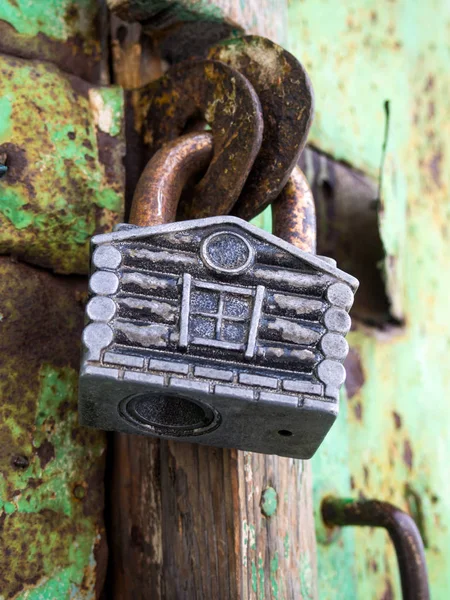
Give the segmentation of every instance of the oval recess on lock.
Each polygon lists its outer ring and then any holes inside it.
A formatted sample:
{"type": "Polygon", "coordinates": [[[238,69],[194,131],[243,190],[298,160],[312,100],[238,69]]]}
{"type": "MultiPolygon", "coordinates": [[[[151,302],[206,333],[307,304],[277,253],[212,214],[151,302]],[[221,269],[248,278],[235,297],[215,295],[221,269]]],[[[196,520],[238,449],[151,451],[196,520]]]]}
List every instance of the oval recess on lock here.
{"type": "Polygon", "coordinates": [[[124,398],[120,404],[119,409],[121,416],[136,426],[143,428],[149,433],[174,437],[185,437],[201,435],[217,428],[221,422],[220,413],[208,404],[182,396],[167,394],[163,394],[156,396],[151,393],[141,393],[124,398]]]}
{"type": "Polygon", "coordinates": [[[225,230],[210,234],[202,243],[200,251],[201,258],[206,266],[210,269],[222,274],[235,275],[241,274],[253,264],[255,255],[255,251],[248,241],[242,236],[236,233],[225,230]]]}

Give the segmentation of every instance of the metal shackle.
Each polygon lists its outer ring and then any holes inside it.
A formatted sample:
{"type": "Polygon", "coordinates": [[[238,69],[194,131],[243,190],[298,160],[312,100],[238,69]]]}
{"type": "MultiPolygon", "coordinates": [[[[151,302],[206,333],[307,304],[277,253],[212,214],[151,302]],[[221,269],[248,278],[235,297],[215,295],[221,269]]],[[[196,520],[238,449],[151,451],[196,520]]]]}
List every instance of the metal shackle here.
{"type": "Polygon", "coordinates": [[[205,132],[194,132],[182,136],[173,141],[166,144],[156,152],[147,164],[139,179],[133,198],[130,216],[130,223],[141,226],[152,226],[171,222],[175,220],[178,203],[183,189],[190,178],[208,167],[213,155],[213,137],[211,133],[205,132]]]}
{"type": "MultiPolygon", "coordinates": [[[[184,187],[191,177],[207,168],[213,155],[213,135],[207,132],[194,132],[182,136],[164,145],[148,162],[139,180],[134,194],[130,216],[130,223],[141,226],[157,225],[174,221],[180,196],[184,187]]],[[[314,253],[316,248],[316,224],[314,198],[304,175],[299,167],[295,167],[287,183],[279,197],[272,203],[273,227],[275,235],[305,251],[314,253]]]]}

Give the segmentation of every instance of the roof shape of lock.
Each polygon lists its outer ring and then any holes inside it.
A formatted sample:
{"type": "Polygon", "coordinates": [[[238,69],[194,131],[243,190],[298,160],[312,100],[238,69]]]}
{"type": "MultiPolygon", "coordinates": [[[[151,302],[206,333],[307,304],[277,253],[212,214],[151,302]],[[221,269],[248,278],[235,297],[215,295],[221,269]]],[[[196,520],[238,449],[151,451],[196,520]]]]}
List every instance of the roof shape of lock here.
{"type": "Polygon", "coordinates": [[[92,242],[94,246],[106,243],[131,241],[167,233],[183,232],[195,229],[202,229],[209,226],[217,225],[224,226],[230,225],[238,228],[263,241],[267,242],[296,257],[318,270],[333,276],[348,284],[354,292],[358,289],[359,283],[357,279],[332,265],[322,258],[304,251],[287,242],[269,233],[262,230],[239,218],[230,216],[221,216],[146,227],[124,224],[118,225],[115,232],[93,236],[92,242]]]}

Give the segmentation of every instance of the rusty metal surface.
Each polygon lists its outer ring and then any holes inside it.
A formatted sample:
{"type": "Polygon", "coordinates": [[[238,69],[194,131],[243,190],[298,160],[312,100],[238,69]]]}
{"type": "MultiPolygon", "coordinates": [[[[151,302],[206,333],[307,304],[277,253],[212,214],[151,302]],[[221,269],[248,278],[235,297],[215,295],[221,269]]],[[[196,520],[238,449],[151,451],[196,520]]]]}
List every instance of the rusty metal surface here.
{"type": "Polygon", "coordinates": [[[105,435],[79,428],[77,414],[77,375],[86,283],[80,279],[59,277],[16,261],[21,259],[62,273],[87,272],[89,237],[95,231],[109,230],[123,216],[123,94],[120,89],[98,87],[109,81],[106,65],[108,28],[104,3],[88,0],[49,0],[45,2],[0,1],[0,175],[5,172],[0,184],[0,252],[13,256],[0,258],[0,556],[0,597],[22,600],[50,600],[72,598],[92,600],[101,596],[107,561],[106,536],[103,521],[105,435]]]}
{"type": "Polygon", "coordinates": [[[249,33],[256,33],[278,41],[283,38],[287,27],[286,16],[287,0],[247,0],[243,2],[231,0],[157,0],[107,0],[108,7],[125,20],[142,22],[147,31],[151,33],[177,29],[185,25],[199,24],[203,27],[197,29],[197,36],[208,35],[208,31],[217,27],[228,26],[228,32],[232,29],[249,33]]]}
{"type": "Polygon", "coordinates": [[[262,139],[263,123],[260,103],[254,90],[245,78],[230,67],[219,62],[208,60],[182,63],[172,68],[163,78],[135,92],[133,97],[138,128],[153,154],[166,142],[174,139],[183,133],[189,123],[204,118],[211,127],[214,138],[214,155],[207,172],[200,183],[196,186],[192,200],[184,205],[184,218],[188,218],[194,214],[198,217],[211,216],[210,206],[214,205],[214,215],[227,214],[236,202],[260,148],[262,139]]]}
{"type": "MultiPolygon", "coordinates": [[[[155,154],[142,173],[135,191],[130,216],[130,222],[139,225],[160,224],[175,221],[179,199],[183,189],[187,182],[194,174],[204,171],[208,166],[213,155],[213,137],[209,132],[187,134],[165,145],[155,154]]],[[[214,205],[210,208],[214,212],[214,205]]]]}
{"type": "Polygon", "coordinates": [[[304,147],[313,117],[314,103],[312,86],[306,71],[298,60],[287,51],[267,39],[256,36],[247,36],[224,42],[210,49],[209,58],[224,62],[238,71],[248,79],[258,95],[261,104],[264,121],[263,141],[258,155],[237,203],[233,209],[233,214],[245,219],[253,218],[280,194],[304,147]]]}
{"type": "Polygon", "coordinates": [[[0,180],[0,253],[16,255],[26,261],[62,273],[87,273],[89,240],[92,233],[110,230],[115,223],[122,219],[123,203],[123,171],[122,158],[124,151],[122,119],[123,103],[121,89],[95,87],[75,77],[66,75],[52,64],[36,61],[29,61],[0,55],[0,154],[6,154],[7,174],[0,180]]]}
{"type": "Polygon", "coordinates": [[[347,499],[324,498],[321,508],[324,521],[327,526],[352,526],[381,527],[387,530],[395,547],[400,572],[403,600],[429,600],[430,594],[427,569],[422,538],[416,524],[410,515],[389,503],[376,500],[365,500],[355,501],[347,499]]]}
{"type": "Polygon", "coordinates": [[[58,277],[2,256],[0,263],[0,529],[0,596],[7,598],[40,598],[49,600],[73,597],[91,599],[99,596],[105,574],[107,553],[103,522],[104,434],[79,427],[77,416],[77,377],[80,347],[79,341],[83,323],[83,301],[86,283],[80,279],[58,277]]]}
{"type": "Polygon", "coordinates": [[[48,0],[44,3],[34,2],[23,3],[16,0],[3,0],[0,4],[0,52],[22,58],[33,60],[37,59],[51,62],[67,72],[97,84],[102,78],[103,65],[105,50],[101,39],[108,34],[104,21],[106,7],[100,2],[88,0],[48,0]]]}

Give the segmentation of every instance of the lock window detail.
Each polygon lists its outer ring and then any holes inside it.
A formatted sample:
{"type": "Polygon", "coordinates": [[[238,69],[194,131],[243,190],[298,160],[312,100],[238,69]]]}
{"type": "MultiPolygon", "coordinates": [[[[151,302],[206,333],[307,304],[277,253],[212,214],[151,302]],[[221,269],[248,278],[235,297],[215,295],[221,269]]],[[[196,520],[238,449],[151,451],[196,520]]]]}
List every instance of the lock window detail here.
{"type": "Polygon", "coordinates": [[[183,278],[183,290],[182,307],[180,323],[180,347],[187,347],[190,343],[196,345],[203,345],[244,352],[248,359],[254,356],[257,330],[261,315],[262,303],[265,291],[264,285],[251,288],[247,288],[196,280],[186,273],[183,278]]]}

